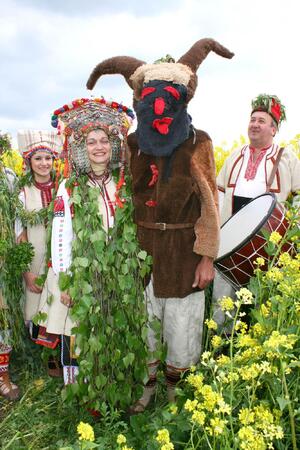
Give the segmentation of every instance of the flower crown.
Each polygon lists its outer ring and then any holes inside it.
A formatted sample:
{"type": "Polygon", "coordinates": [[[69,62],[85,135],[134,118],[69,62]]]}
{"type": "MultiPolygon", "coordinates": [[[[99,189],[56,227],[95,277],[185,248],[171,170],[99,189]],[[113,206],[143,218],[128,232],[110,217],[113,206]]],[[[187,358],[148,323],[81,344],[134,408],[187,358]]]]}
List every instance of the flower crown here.
{"type": "Polygon", "coordinates": [[[282,104],[278,97],[274,95],[261,94],[252,101],[252,113],[256,111],[264,111],[271,115],[271,116],[275,121],[279,128],[282,121],[286,120],[285,108],[282,104]]]}

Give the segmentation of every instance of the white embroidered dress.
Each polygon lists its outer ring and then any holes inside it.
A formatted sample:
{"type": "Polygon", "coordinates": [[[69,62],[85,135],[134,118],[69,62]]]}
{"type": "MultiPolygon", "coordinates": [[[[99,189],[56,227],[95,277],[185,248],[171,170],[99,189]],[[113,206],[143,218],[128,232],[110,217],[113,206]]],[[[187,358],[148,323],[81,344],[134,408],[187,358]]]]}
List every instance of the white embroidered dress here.
{"type": "MultiPolygon", "coordinates": [[[[59,187],[55,202],[58,206],[55,210],[52,228],[51,251],[52,267],[50,267],[41,297],[40,306],[39,311],[47,314],[47,319],[39,324],[46,327],[46,331],[53,334],[72,336],[72,329],[75,325],[70,316],[70,308],[64,305],[60,299],[61,293],[59,287],[59,273],[68,271],[71,265],[72,253],[72,242],[76,237],[73,232],[72,219],[72,214],[70,204],[70,197],[64,181],[59,187]]],[[[102,217],[103,228],[107,231],[114,224],[114,217],[111,210],[112,206],[111,200],[115,199],[116,186],[111,176],[105,182],[105,195],[101,194],[100,187],[98,199],[99,213],[102,217]]],[[[97,181],[89,180],[88,185],[94,188],[97,187],[97,181]]]]}

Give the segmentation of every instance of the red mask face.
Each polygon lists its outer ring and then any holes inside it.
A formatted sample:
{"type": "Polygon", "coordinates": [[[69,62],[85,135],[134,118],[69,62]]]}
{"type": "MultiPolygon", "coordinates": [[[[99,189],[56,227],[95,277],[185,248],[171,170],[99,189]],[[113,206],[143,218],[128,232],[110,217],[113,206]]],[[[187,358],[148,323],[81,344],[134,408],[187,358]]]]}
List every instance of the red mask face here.
{"type": "Polygon", "coordinates": [[[145,84],[141,94],[141,98],[137,103],[136,110],[138,122],[137,133],[141,150],[153,154],[159,152],[161,156],[169,155],[182,142],[187,138],[189,133],[190,119],[187,113],[186,104],[187,90],[185,86],[165,81],[155,80],[145,84]]]}
{"type": "Polygon", "coordinates": [[[177,87],[171,85],[159,86],[155,87],[151,86],[144,87],[141,94],[141,101],[145,100],[146,103],[149,96],[148,102],[152,102],[152,106],[153,110],[155,116],[162,116],[153,119],[152,125],[155,130],[159,133],[165,135],[169,133],[169,126],[173,123],[173,118],[169,116],[164,116],[165,113],[171,109],[176,109],[176,104],[180,99],[181,95],[177,87]],[[160,92],[163,90],[165,92],[160,92]]]}

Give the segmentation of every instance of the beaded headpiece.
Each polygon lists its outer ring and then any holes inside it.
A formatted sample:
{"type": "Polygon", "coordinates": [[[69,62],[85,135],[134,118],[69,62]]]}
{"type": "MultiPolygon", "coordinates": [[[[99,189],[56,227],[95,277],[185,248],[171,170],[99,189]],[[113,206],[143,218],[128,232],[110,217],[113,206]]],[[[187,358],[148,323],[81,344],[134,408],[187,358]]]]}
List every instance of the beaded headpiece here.
{"type": "Polygon", "coordinates": [[[285,108],[282,104],[278,97],[274,95],[261,94],[252,101],[252,113],[256,111],[263,111],[268,113],[275,121],[278,127],[279,127],[282,121],[286,120],[285,108]]]}
{"type": "Polygon", "coordinates": [[[17,132],[18,146],[19,150],[22,154],[23,158],[27,161],[29,161],[31,157],[35,152],[40,151],[48,152],[49,153],[56,158],[59,154],[62,148],[62,142],[60,137],[54,132],[34,130],[21,130],[17,132]]]}
{"type": "Polygon", "coordinates": [[[90,162],[88,158],[86,147],[86,137],[89,132],[96,129],[102,129],[108,136],[112,149],[111,165],[117,167],[121,162],[125,160],[125,144],[128,131],[134,117],[132,110],[116,102],[108,102],[101,98],[88,99],[82,98],[71,102],[56,110],[52,117],[52,126],[57,127],[59,132],[65,136],[64,149],[67,153],[68,158],[79,173],[88,173],[91,169],[90,162]]]}

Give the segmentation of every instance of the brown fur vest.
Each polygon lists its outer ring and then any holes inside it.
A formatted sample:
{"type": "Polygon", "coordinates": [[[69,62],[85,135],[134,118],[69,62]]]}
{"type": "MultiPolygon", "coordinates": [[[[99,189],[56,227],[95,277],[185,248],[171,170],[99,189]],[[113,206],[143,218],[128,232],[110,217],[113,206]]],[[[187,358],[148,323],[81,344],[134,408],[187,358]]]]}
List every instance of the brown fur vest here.
{"type": "Polygon", "coordinates": [[[215,257],[217,252],[219,224],[216,197],[215,170],[211,142],[207,134],[197,129],[195,145],[192,137],[185,142],[177,149],[172,165],[171,174],[166,182],[163,178],[163,173],[167,158],[150,156],[139,152],[135,134],[131,134],[128,138],[128,142],[131,152],[130,166],[133,180],[133,200],[135,208],[135,222],[178,224],[193,223],[196,227],[172,230],[154,230],[138,225],[138,238],[142,249],[146,250],[153,258],[153,279],[155,296],[164,298],[177,297],[184,297],[195,291],[192,287],[196,267],[203,255],[215,257]]]}

